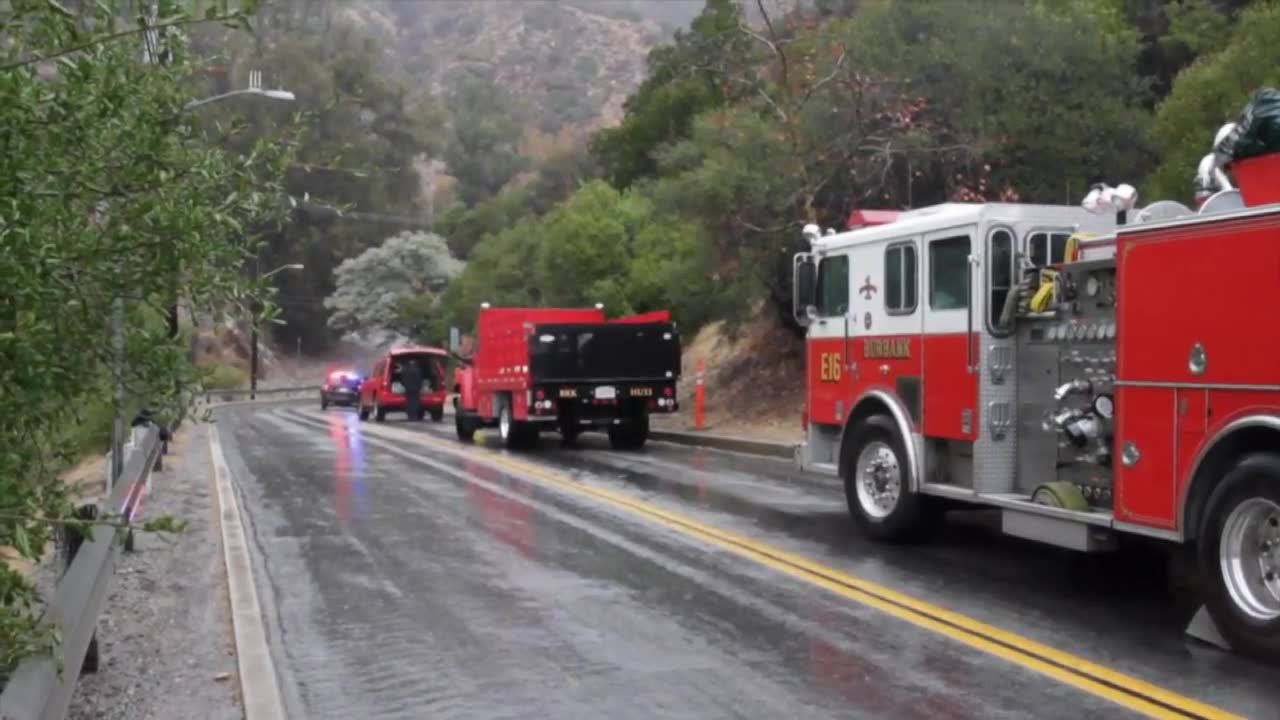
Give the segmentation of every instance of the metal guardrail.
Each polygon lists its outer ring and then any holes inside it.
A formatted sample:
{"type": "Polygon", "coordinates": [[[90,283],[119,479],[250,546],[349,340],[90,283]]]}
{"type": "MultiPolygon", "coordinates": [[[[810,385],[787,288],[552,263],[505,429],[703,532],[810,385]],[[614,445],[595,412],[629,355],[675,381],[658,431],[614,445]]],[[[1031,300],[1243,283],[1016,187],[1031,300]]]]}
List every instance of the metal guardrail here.
{"type": "Polygon", "coordinates": [[[203,393],[205,404],[211,404],[217,401],[229,402],[252,399],[251,395],[264,399],[276,399],[287,398],[292,396],[319,393],[321,385],[308,385],[280,388],[259,388],[254,391],[247,389],[231,389],[209,390],[203,393]]]}
{"type": "MultiPolygon", "coordinates": [[[[81,670],[93,671],[96,661],[96,650],[90,654],[91,645],[96,647],[96,630],[98,619],[106,603],[108,588],[129,530],[96,525],[91,536],[83,539],[59,581],[41,623],[59,628],[62,636],[52,655],[31,656],[21,661],[7,681],[0,696],[0,720],[63,720],[66,716],[81,670]]],[[[130,518],[161,450],[160,431],[155,425],[135,428],[132,443],[125,446],[123,471],[101,510],[130,518]]],[[[91,505],[81,510],[98,507],[91,505]]]]}

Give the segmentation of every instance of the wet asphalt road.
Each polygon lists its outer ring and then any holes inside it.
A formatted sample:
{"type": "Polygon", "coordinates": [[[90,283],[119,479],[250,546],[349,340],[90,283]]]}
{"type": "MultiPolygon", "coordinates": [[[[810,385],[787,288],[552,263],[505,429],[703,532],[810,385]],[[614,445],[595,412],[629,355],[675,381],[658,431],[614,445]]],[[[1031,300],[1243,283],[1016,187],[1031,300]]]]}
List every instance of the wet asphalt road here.
{"type": "MultiPolygon", "coordinates": [[[[558,491],[530,475],[492,466],[469,449],[457,454],[449,424],[388,422],[385,427],[418,432],[424,441],[388,441],[352,413],[294,404],[227,408],[217,413],[224,449],[241,496],[279,678],[291,717],[446,718],[1024,718],[1134,717],[1133,711],[1078,689],[591,498],[558,491]]],[[[615,453],[588,435],[578,449],[565,449],[550,435],[521,460],[573,475],[575,480],[666,508],[1053,646],[1247,718],[1280,718],[1280,671],[1186,643],[1179,632],[1193,609],[1169,591],[1162,554],[1141,546],[1115,556],[1083,557],[999,537],[981,514],[953,519],[931,544],[916,548],[870,544],[852,534],[840,490],[831,481],[799,475],[785,462],[652,443],[641,453],[615,453]]]]}

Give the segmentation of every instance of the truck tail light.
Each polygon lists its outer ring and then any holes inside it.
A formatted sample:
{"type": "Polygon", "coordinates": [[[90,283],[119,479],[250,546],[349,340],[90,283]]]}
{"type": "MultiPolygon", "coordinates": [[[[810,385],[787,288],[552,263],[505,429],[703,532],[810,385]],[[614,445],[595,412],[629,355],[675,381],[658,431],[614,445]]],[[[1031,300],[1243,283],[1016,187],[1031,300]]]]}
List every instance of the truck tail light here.
{"type": "Polygon", "coordinates": [[[543,389],[539,389],[535,391],[535,397],[538,401],[545,399],[545,393],[543,389]]]}
{"type": "Polygon", "coordinates": [[[665,396],[669,397],[673,396],[674,392],[674,388],[669,386],[664,388],[663,393],[665,396]]]}

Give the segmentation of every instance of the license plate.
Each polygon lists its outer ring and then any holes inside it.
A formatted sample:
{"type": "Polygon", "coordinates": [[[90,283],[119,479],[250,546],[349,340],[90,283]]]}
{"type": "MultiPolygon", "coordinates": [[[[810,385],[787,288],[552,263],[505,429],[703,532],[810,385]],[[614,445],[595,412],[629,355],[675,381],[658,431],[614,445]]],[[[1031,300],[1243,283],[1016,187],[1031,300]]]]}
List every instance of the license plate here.
{"type": "Polygon", "coordinates": [[[653,395],[653,389],[648,387],[634,387],[630,389],[630,395],[633,397],[649,397],[653,395]]]}
{"type": "Polygon", "coordinates": [[[595,388],[594,393],[594,397],[597,399],[615,399],[617,394],[615,388],[611,386],[604,386],[595,388]]]}
{"type": "Polygon", "coordinates": [[[559,391],[559,397],[564,398],[577,398],[577,390],[574,388],[561,388],[559,391]]]}

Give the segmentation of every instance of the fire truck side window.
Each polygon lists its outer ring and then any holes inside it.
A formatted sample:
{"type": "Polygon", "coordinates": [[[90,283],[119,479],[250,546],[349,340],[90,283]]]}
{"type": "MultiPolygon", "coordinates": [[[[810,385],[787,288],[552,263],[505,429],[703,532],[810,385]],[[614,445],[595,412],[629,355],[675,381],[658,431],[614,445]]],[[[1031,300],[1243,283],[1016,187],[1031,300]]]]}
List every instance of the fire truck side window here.
{"type": "Polygon", "coordinates": [[[1061,232],[1039,231],[1031,234],[1028,238],[1028,251],[1032,264],[1038,267],[1044,267],[1059,264],[1065,261],[1066,249],[1067,242],[1070,236],[1070,232],[1061,232]]]}
{"type": "Polygon", "coordinates": [[[817,311],[819,316],[827,317],[844,315],[848,311],[849,295],[849,261],[847,256],[833,256],[821,260],[818,272],[818,286],[817,311]]]}
{"type": "Polygon", "coordinates": [[[915,310],[917,303],[917,275],[916,248],[911,242],[888,246],[885,253],[885,305],[887,313],[892,315],[911,314],[915,310]]]}
{"type": "Polygon", "coordinates": [[[930,307],[936,311],[964,309],[968,307],[968,287],[969,279],[968,256],[970,252],[969,236],[959,236],[930,242],[929,247],[930,281],[930,307]]]}
{"type": "Polygon", "coordinates": [[[989,320],[989,327],[993,333],[1007,332],[1008,328],[1001,327],[1001,317],[1007,297],[1013,284],[1014,242],[1013,234],[1006,228],[995,228],[988,236],[989,245],[988,260],[989,274],[988,279],[990,300],[988,304],[989,320]]]}

